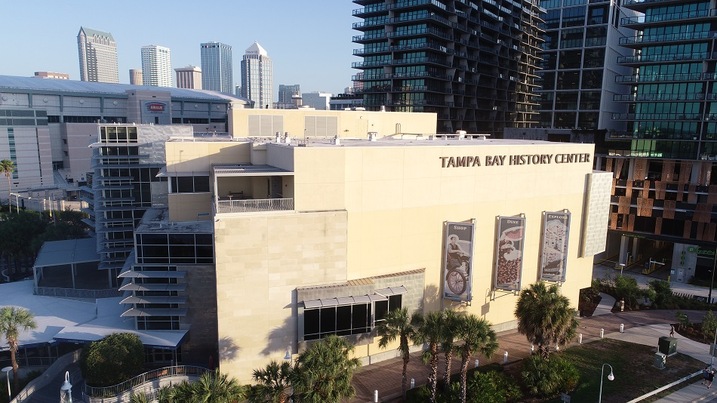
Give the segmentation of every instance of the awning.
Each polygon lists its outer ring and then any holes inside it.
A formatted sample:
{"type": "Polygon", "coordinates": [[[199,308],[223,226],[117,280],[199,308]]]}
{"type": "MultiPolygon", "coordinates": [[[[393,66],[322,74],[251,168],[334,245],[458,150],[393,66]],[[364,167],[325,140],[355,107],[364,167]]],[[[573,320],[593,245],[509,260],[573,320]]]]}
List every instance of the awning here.
{"type": "Polygon", "coordinates": [[[187,309],[179,308],[166,308],[162,309],[156,308],[146,308],[144,309],[132,308],[127,310],[120,315],[122,317],[141,317],[164,316],[187,316],[187,309]]]}
{"type": "Polygon", "coordinates": [[[357,296],[339,297],[304,301],[304,308],[309,309],[337,306],[342,306],[358,304],[366,304],[377,301],[386,300],[386,297],[375,295],[365,295],[361,296],[357,296]]]}
{"type": "Polygon", "coordinates": [[[387,297],[395,295],[403,294],[407,293],[407,290],[405,286],[400,286],[396,287],[389,287],[381,289],[375,290],[374,293],[382,296],[387,297]]]}

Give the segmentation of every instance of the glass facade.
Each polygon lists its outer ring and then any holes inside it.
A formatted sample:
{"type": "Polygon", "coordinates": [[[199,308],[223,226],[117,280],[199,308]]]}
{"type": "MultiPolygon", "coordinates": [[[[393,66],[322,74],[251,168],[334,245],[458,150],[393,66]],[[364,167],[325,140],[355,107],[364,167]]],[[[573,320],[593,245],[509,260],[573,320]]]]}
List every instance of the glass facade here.
{"type": "Polygon", "coordinates": [[[617,53],[625,51],[619,49],[617,37],[626,35],[617,25],[618,14],[622,13],[617,3],[606,0],[543,0],[539,3],[546,11],[543,28],[545,32],[539,75],[543,86],[538,92],[540,96],[540,127],[588,130],[624,130],[624,122],[612,121],[612,113],[626,112],[626,106],[611,102],[615,93],[627,93],[626,89],[613,83],[617,68],[617,53]]]}
{"type": "Polygon", "coordinates": [[[717,28],[717,9],[710,5],[710,1],[698,0],[647,2],[633,1],[626,1],[625,7],[641,12],[639,16],[622,19],[621,23],[636,30],[636,36],[621,38],[620,44],[635,51],[633,56],[620,58],[619,62],[634,69],[632,74],[617,77],[617,81],[630,88],[630,94],[614,99],[629,106],[627,113],[613,115],[613,119],[628,122],[625,137],[631,138],[628,154],[634,156],[699,160],[712,160],[717,158],[717,81],[714,33],[717,28]]]}
{"type": "Polygon", "coordinates": [[[535,83],[542,33],[539,25],[542,21],[537,1],[529,0],[518,2],[507,0],[488,1],[388,0],[353,0],[363,8],[353,10],[353,15],[364,20],[353,25],[360,34],[353,37],[353,41],[363,47],[354,50],[354,54],[364,59],[352,66],[362,71],[353,77],[366,109],[408,112],[435,112],[438,118],[437,132],[451,133],[457,130],[465,130],[472,133],[486,133],[501,137],[505,127],[533,127],[537,122],[535,83]]]}

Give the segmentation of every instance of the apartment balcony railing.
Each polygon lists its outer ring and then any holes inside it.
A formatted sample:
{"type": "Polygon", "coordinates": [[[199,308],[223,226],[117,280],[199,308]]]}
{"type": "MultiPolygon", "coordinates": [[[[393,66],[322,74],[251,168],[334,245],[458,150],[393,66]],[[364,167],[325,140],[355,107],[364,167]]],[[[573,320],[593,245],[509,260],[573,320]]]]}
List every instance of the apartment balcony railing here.
{"type": "MultiPolygon", "coordinates": [[[[641,76],[633,75],[620,75],[615,77],[615,81],[618,83],[641,83],[650,82],[673,81],[699,81],[710,78],[704,76],[704,73],[687,73],[683,74],[673,74],[645,75],[641,76]]],[[[713,77],[714,73],[706,73],[713,77]]]]}
{"type": "Polygon", "coordinates": [[[217,214],[230,213],[264,212],[271,211],[279,211],[294,210],[294,198],[272,198],[270,199],[255,199],[233,200],[219,200],[217,206],[217,214]]]}
{"type": "Polygon", "coordinates": [[[706,39],[712,38],[714,34],[713,32],[689,32],[685,33],[680,33],[656,35],[649,35],[633,37],[626,37],[620,38],[619,43],[621,45],[631,45],[645,43],[671,42],[680,41],[686,41],[706,39]]]}
{"type": "MultiPolygon", "coordinates": [[[[698,120],[702,120],[703,114],[698,113],[694,114],[661,113],[616,113],[611,115],[613,120],[669,120],[680,121],[691,120],[689,121],[698,120]]],[[[706,118],[710,119],[711,114],[706,118]]]]}
{"type": "Polygon", "coordinates": [[[627,56],[621,56],[617,58],[618,63],[627,64],[661,62],[684,61],[699,61],[707,59],[717,59],[717,53],[707,52],[697,52],[695,53],[673,54],[645,55],[627,56]]]}
{"type": "Polygon", "coordinates": [[[686,19],[691,19],[703,17],[708,17],[717,15],[717,10],[702,10],[673,13],[655,14],[648,16],[643,15],[639,16],[622,18],[619,25],[624,26],[637,24],[656,23],[667,21],[672,21],[686,19]]]}
{"type": "Polygon", "coordinates": [[[645,101],[649,102],[654,101],[697,101],[705,99],[705,95],[701,93],[685,94],[675,94],[667,93],[665,94],[617,94],[613,96],[613,100],[617,102],[632,102],[645,101]]]}

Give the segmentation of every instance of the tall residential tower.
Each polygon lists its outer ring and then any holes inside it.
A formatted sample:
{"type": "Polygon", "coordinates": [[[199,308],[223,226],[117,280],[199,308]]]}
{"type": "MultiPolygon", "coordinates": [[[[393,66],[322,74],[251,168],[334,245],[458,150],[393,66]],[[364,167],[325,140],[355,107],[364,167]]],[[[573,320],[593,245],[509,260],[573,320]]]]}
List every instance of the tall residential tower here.
{"type": "Polygon", "coordinates": [[[208,42],[200,44],[201,52],[201,69],[202,73],[201,82],[203,89],[221,92],[227,94],[232,94],[233,90],[233,75],[232,46],[217,42],[208,42]]]}
{"type": "Polygon", "coordinates": [[[273,73],[272,62],[265,49],[255,42],[246,50],[241,63],[241,72],[242,96],[250,100],[253,104],[255,108],[270,108],[273,103],[272,89],[273,85],[273,73]]]}
{"type": "Polygon", "coordinates": [[[541,12],[537,0],[494,0],[488,1],[466,0],[421,1],[386,0],[352,0],[363,7],[353,11],[353,15],[363,19],[352,26],[362,34],[353,37],[353,41],[363,47],[354,50],[354,54],[363,58],[362,62],[353,63],[353,67],[362,71],[351,79],[359,83],[365,109],[413,112],[433,112],[438,114],[437,132],[450,132],[464,130],[475,133],[487,133],[501,136],[505,127],[531,127],[538,123],[535,75],[542,41],[541,12]]]}
{"type": "Polygon", "coordinates": [[[149,45],[141,47],[141,52],[143,79],[143,84],[149,86],[172,87],[172,71],[171,64],[170,49],[162,46],[154,45],[149,45]]]}
{"type": "Polygon", "coordinates": [[[81,81],[119,83],[119,74],[116,43],[111,33],[103,32],[83,27],[81,27],[77,36],[80,74],[81,81]]]}

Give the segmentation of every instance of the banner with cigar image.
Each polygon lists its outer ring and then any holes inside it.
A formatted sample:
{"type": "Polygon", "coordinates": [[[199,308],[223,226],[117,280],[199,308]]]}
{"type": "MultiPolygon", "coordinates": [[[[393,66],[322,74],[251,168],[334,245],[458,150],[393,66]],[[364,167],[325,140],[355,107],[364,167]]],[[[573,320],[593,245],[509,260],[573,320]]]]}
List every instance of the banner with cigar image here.
{"type": "Polygon", "coordinates": [[[525,218],[521,217],[512,217],[501,216],[497,218],[498,224],[497,232],[498,236],[495,255],[495,279],[494,288],[497,289],[513,291],[519,291],[521,287],[521,279],[523,259],[523,251],[525,231],[525,218]]]}
{"type": "Polygon", "coordinates": [[[570,213],[566,212],[544,212],[543,217],[543,226],[540,262],[540,279],[544,281],[555,282],[564,282],[566,278],[567,256],[569,235],[570,213]]]}

